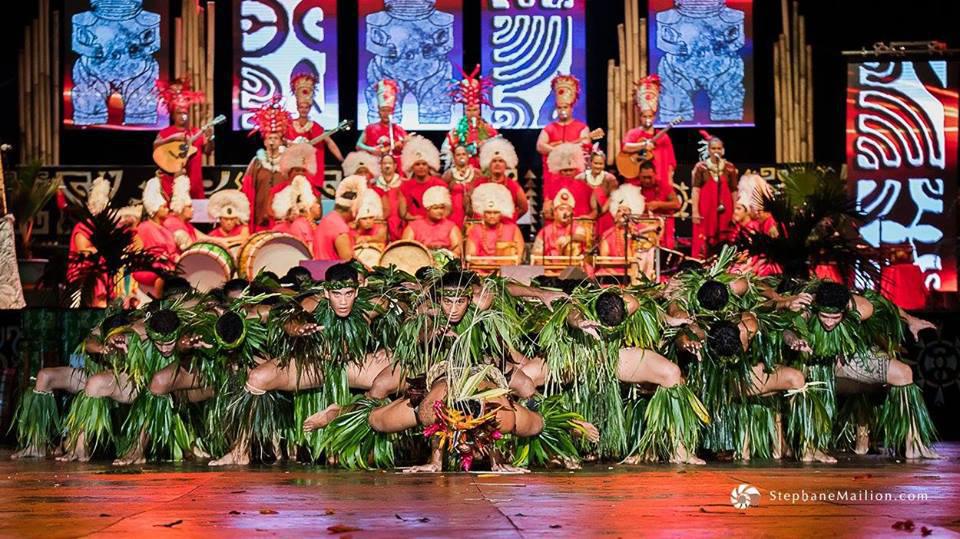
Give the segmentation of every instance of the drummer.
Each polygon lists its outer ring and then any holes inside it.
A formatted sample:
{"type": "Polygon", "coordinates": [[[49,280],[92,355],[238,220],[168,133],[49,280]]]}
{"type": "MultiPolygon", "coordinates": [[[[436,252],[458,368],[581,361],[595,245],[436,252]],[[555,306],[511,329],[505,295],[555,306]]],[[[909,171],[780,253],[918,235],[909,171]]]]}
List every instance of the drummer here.
{"type": "Polygon", "coordinates": [[[344,159],[342,165],[342,169],[344,177],[355,175],[361,175],[367,177],[368,181],[377,178],[380,174],[380,170],[378,158],[368,152],[362,151],[355,151],[349,153],[344,159]]]}
{"type": "Polygon", "coordinates": [[[615,226],[604,233],[600,242],[600,255],[606,257],[635,257],[640,235],[656,230],[656,226],[642,226],[633,221],[643,215],[645,203],[640,187],[633,185],[625,184],[612,193],[610,200],[609,211],[615,221],[615,226]]]}
{"type": "Polygon", "coordinates": [[[311,184],[305,175],[297,175],[289,185],[275,194],[271,205],[272,213],[275,223],[271,229],[272,231],[290,234],[304,243],[308,248],[312,248],[313,238],[313,226],[311,218],[311,209],[318,204],[311,184]]]}
{"type": "Polygon", "coordinates": [[[162,225],[172,232],[178,247],[182,250],[198,241],[198,234],[191,222],[193,215],[192,201],[190,197],[190,179],[184,175],[174,178],[172,193],[169,206],[170,210],[162,225]]]}
{"type": "Polygon", "coordinates": [[[209,234],[212,238],[228,238],[232,240],[243,240],[250,235],[247,225],[250,215],[249,202],[241,191],[233,189],[225,189],[215,193],[210,197],[207,208],[208,216],[218,224],[209,234]]]}
{"type": "Polygon", "coordinates": [[[379,163],[379,174],[368,184],[381,198],[383,212],[386,217],[388,229],[388,239],[392,241],[399,239],[402,235],[405,224],[401,216],[405,211],[405,205],[400,188],[405,179],[397,171],[397,159],[390,153],[381,156],[379,163]]]}
{"type": "MultiPolygon", "coordinates": [[[[169,270],[173,269],[180,252],[172,232],[162,225],[169,213],[168,201],[163,192],[160,179],[155,177],[147,182],[144,188],[142,197],[144,210],[149,218],[137,226],[137,234],[143,250],[153,253],[157,258],[158,264],[169,270]]],[[[134,277],[138,282],[149,290],[159,286],[160,277],[156,273],[148,271],[134,272],[134,277]]]]}
{"type": "MultiPolygon", "coordinates": [[[[481,171],[486,175],[476,178],[470,188],[475,189],[480,185],[491,183],[499,184],[507,188],[511,194],[514,210],[511,215],[504,214],[501,218],[515,223],[519,218],[527,213],[529,205],[525,192],[516,179],[509,176],[516,170],[519,162],[514,146],[504,138],[496,137],[488,140],[481,148],[480,155],[481,171]]],[[[479,216],[481,210],[473,209],[474,216],[479,216]]]]}
{"type": "Polygon", "coordinates": [[[470,257],[514,256],[522,257],[524,249],[524,240],[519,227],[513,222],[503,217],[513,215],[514,205],[509,189],[498,183],[485,183],[474,189],[471,195],[471,203],[473,211],[482,213],[483,221],[468,228],[466,243],[466,254],[470,257]]]}
{"type": "Polygon", "coordinates": [[[423,193],[422,203],[426,210],[426,218],[410,221],[403,234],[403,240],[416,240],[432,250],[438,250],[443,249],[451,252],[457,257],[461,257],[463,237],[459,228],[449,217],[451,209],[451,195],[446,186],[432,186],[423,193]]]}
{"type": "Polygon", "coordinates": [[[383,209],[381,199],[374,189],[366,189],[362,195],[356,219],[352,224],[351,232],[355,246],[368,245],[376,245],[382,249],[387,244],[387,227],[383,220],[383,209]]]}
{"type": "Polygon", "coordinates": [[[353,258],[354,248],[349,225],[356,217],[363,194],[366,190],[367,179],[363,176],[355,175],[343,179],[336,189],[334,211],[323,217],[314,230],[312,250],[315,260],[339,260],[348,261],[353,258]]]}
{"type": "Polygon", "coordinates": [[[553,210],[551,202],[562,189],[570,192],[575,201],[574,217],[595,219],[598,214],[593,195],[593,189],[580,174],[585,171],[585,165],[582,145],[571,143],[563,143],[556,146],[550,153],[547,159],[547,163],[553,179],[545,184],[543,195],[544,199],[543,215],[545,222],[553,219],[553,210]]]}
{"type": "Polygon", "coordinates": [[[553,215],[554,219],[543,227],[536,236],[532,249],[532,254],[537,256],[566,257],[576,257],[585,255],[587,233],[584,227],[573,220],[574,211],[577,203],[572,193],[563,187],[556,195],[552,201],[553,215]]]}

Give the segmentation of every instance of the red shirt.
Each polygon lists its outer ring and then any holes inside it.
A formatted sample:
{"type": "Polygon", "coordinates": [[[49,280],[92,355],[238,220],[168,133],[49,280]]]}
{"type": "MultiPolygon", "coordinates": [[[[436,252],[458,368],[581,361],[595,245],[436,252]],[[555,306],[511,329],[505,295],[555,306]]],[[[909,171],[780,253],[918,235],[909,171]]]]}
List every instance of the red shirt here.
{"type": "Polygon", "coordinates": [[[476,251],[475,256],[497,256],[497,244],[503,242],[513,242],[516,234],[520,230],[515,223],[501,221],[500,224],[494,227],[489,227],[484,224],[478,224],[471,227],[468,233],[467,237],[476,247],[476,251]]]}
{"type": "Polygon", "coordinates": [[[186,233],[192,242],[197,242],[197,233],[195,227],[190,223],[185,221],[179,216],[172,213],[164,220],[163,226],[171,232],[175,234],[178,231],[182,231],[186,233]]]}
{"type": "Polygon", "coordinates": [[[222,238],[233,237],[241,236],[244,232],[247,226],[242,224],[237,226],[229,233],[224,232],[221,226],[218,226],[209,233],[208,235],[212,237],[218,237],[222,238]]]}
{"type": "Polygon", "coordinates": [[[302,216],[298,216],[292,221],[285,220],[276,222],[270,230],[289,234],[300,240],[309,248],[313,242],[313,228],[308,220],[302,216]]]}
{"type": "Polygon", "coordinates": [[[407,226],[408,229],[413,231],[414,239],[431,249],[448,249],[452,250],[455,246],[451,244],[450,237],[451,231],[458,226],[449,219],[445,218],[438,222],[434,222],[427,218],[411,221],[407,226]]]}
{"type": "MultiPolygon", "coordinates": [[[[319,123],[312,121],[308,121],[305,126],[300,126],[297,120],[293,120],[288,126],[285,135],[287,141],[293,142],[300,138],[306,139],[305,143],[320,136],[324,133],[324,129],[319,123]]],[[[325,172],[325,153],[326,141],[321,141],[315,145],[317,172],[313,175],[307,175],[308,179],[315,190],[319,190],[323,187],[325,172]]]]}
{"type": "MultiPolygon", "coordinates": [[[[554,220],[542,228],[536,238],[542,242],[544,256],[563,256],[564,254],[558,244],[558,240],[563,236],[571,237],[578,231],[585,235],[585,230],[574,222],[567,225],[561,225],[554,220]]],[[[584,255],[586,250],[584,242],[579,242],[579,254],[584,255]]]]}
{"type": "MultiPolygon", "coordinates": [[[[179,251],[172,232],[166,228],[150,220],[145,220],[138,225],[137,233],[142,243],[143,250],[148,252],[159,258],[165,258],[163,266],[173,270],[179,251]]],[[[142,284],[152,286],[158,277],[154,272],[136,272],[133,277],[142,284]]]]}
{"type": "MultiPolygon", "coordinates": [[[[390,128],[391,124],[385,124],[379,122],[368,124],[364,129],[361,140],[363,144],[375,148],[379,146],[389,146],[390,142],[390,128]]],[[[395,143],[406,137],[407,133],[401,126],[393,122],[392,126],[393,138],[395,143]]],[[[403,170],[400,160],[400,156],[402,151],[402,146],[396,146],[392,152],[396,160],[398,170],[403,170]]],[[[358,146],[357,150],[364,150],[358,146]]]]}
{"type": "Polygon", "coordinates": [[[412,178],[405,179],[400,186],[400,190],[406,203],[407,216],[422,217],[426,216],[426,208],[423,207],[423,194],[430,188],[436,186],[447,187],[447,184],[440,178],[433,176],[429,176],[422,182],[412,178]]]}
{"type": "MultiPolygon", "coordinates": [[[[572,119],[569,123],[564,125],[556,121],[550,123],[543,128],[543,132],[547,135],[549,143],[553,144],[567,142],[576,142],[582,135],[585,131],[589,131],[587,124],[577,119],[572,119]]],[[[547,178],[549,171],[547,163],[547,155],[542,155],[543,177],[547,178]]],[[[584,143],[585,152],[590,150],[590,143],[584,143]]]]}
{"type": "MultiPolygon", "coordinates": [[[[201,135],[194,140],[192,145],[197,148],[197,152],[188,159],[185,167],[187,176],[190,178],[190,195],[192,199],[205,199],[202,174],[202,162],[203,148],[206,143],[205,137],[201,135]]],[[[159,176],[162,188],[168,198],[172,196],[172,191],[174,176],[161,171],[159,176]]],[[[165,139],[180,133],[184,133],[184,129],[173,126],[169,126],[159,131],[158,136],[159,139],[165,139]]],[[[187,138],[199,133],[199,129],[190,127],[186,132],[187,138]]]]}
{"type": "Polygon", "coordinates": [[[313,244],[312,248],[315,260],[335,260],[340,259],[335,246],[336,239],[342,235],[347,235],[351,240],[352,246],[352,238],[350,234],[350,227],[344,219],[338,212],[334,211],[324,216],[313,231],[313,244]]]}

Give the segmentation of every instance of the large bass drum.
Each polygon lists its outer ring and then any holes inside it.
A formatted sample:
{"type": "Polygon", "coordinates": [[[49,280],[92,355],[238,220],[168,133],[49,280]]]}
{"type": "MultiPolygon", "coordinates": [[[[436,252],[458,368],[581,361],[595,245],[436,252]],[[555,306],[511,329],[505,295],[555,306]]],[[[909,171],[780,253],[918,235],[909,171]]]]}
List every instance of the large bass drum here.
{"type": "Polygon", "coordinates": [[[228,280],[232,277],[235,267],[233,256],[227,249],[217,243],[207,242],[197,242],[186,249],[182,254],[178,262],[184,278],[197,290],[203,293],[222,286],[228,280]]]}
{"type": "Polygon", "coordinates": [[[368,270],[380,265],[379,264],[382,256],[383,248],[382,244],[367,243],[367,244],[356,245],[354,249],[354,258],[365,266],[368,270]]]}
{"type": "Polygon", "coordinates": [[[399,240],[388,245],[380,259],[379,266],[388,267],[392,265],[403,271],[413,276],[420,268],[434,266],[434,258],[429,249],[419,242],[412,240],[399,240]]]}
{"type": "Polygon", "coordinates": [[[312,259],[312,254],[309,248],[300,240],[288,234],[271,231],[262,231],[252,235],[241,250],[238,260],[238,273],[242,277],[251,281],[260,271],[270,271],[281,277],[287,273],[291,268],[298,266],[303,261],[312,259]]]}

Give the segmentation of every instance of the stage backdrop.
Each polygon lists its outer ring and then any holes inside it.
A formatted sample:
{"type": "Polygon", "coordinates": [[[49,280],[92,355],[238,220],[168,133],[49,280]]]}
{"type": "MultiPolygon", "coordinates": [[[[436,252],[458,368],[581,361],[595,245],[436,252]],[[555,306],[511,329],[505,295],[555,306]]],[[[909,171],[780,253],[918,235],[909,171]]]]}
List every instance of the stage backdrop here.
{"type": "MultiPolygon", "coordinates": [[[[586,86],[585,51],[586,37],[585,18],[586,0],[575,0],[544,2],[513,0],[484,0],[481,24],[481,55],[484,72],[491,76],[495,84],[492,94],[492,106],[487,108],[484,115],[498,128],[518,129],[543,127],[553,120],[555,102],[551,89],[551,79],[558,74],[573,74],[580,80],[582,98],[576,103],[573,116],[586,121],[586,86]]],[[[599,36],[595,39],[608,39],[612,36],[599,36]]]]}
{"type": "Polygon", "coordinates": [[[939,60],[852,62],[848,67],[846,143],[849,181],[864,219],[860,234],[874,248],[884,244],[911,244],[915,263],[924,273],[926,286],[932,290],[957,291],[957,262],[955,254],[958,130],[958,62],[939,60]]]}
{"type": "Polygon", "coordinates": [[[234,34],[233,123],[234,129],[251,130],[250,115],[278,94],[284,96],[284,106],[296,117],[296,103],[290,85],[290,77],[295,68],[297,72],[306,71],[315,73],[318,80],[312,117],[324,126],[331,127],[339,121],[339,108],[337,74],[337,19],[336,0],[234,0],[236,28],[234,34]]]}
{"type": "Polygon", "coordinates": [[[682,2],[678,0],[649,0],[649,72],[658,74],[662,82],[658,123],[663,124],[677,118],[684,118],[683,126],[754,126],[753,28],[753,0],[727,0],[723,2],[682,2]]]}
{"type": "Polygon", "coordinates": [[[361,129],[370,123],[378,121],[376,94],[372,87],[377,81],[388,78],[397,81],[400,88],[394,120],[408,130],[445,130],[451,128],[457,116],[449,90],[454,74],[458,75],[463,56],[462,0],[358,0],[358,57],[357,128],[361,129]],[[391,10],[386,12],[385,3],[391,4],[391,10]]]}
{"type": "Polygon", "coordinates": [[[168,126],[168,115],[158,107],[157,79],[167,79],[169,58],[168,43],[168,0],[156,0],[99,2],[95,9],[90,0],[64,0],[64,47],[63,75],[64,125],[68,127],[151,130],[168,126]]]}

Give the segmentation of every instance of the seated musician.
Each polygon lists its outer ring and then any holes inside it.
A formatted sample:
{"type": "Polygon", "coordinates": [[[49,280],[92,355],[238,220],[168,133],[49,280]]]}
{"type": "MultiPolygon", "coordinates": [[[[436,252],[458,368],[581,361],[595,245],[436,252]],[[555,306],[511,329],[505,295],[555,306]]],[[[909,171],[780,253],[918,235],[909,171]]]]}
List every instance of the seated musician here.
{"type": "MultiPolygon", "coordinates": [[[[169,213],[169,203],[163,191],[160,178],[154,177],[147,182],[144,188],[142,198],[144,210],[148,218],[140,223],[137,228],[137,235],[144,251],[148,251],[156,257],[165,268],[172,270],[175,266],[180,250],[172,232],[162,225],[169,213]]],[[[159,276],[151,271],[134,272],[134,278],[143,286],[147,287],[148,291],[155,289],[158,284],[159,276]]]]}
{"type": "Polygon", "coordinates": [[[765,200],[773,195],[773,189],[762,177],[755,173],[749,171],[741,177],[736,195],[736,202],[734,214],[734,220],[740,227],[745,226],[750,230],[773,237],[777,237],[779,230],[776,221],[770,212],[765,209],[765,200]],[[736,205],[742,205],[748,214],[747,219],[737,215],[738,211],[736,205]]]}
{"type": "Polygon", "coordinates": [[[459,227],[448,216],[451,210],[451,198],[449,190],[444,186],[432,186],[424,192],[422,201],[426,211],[426,218],[410,221],[403,234],[402,239],[407,240],[416,240],[432,250],[446,249],[459,258],[462,253],[462,243],[463,237],[459,227]]]}
{"type": "Polygon", "coordinates": [[[370,180],[377,178],[380,174],[379,158],[365,151],[356,151],[348,153],[342,163],[342,169],[344,177],[355,175],[360,175],[365,176],[370,180]]]}
{"type": "Polygon", "coordinates": [[[509,174],[517,168],[519,161],[514,146],[508,141],[501,137],[494,137],[485,142],[480,150],[480,159],[481,170],[484,175],[474,180],[471,189],[475,189],[479,186],[488,183],[503,185],[511,194],[514,210],[510,215],[504,214],[503,219],[514,222],[527,213],[529,205],[525,192],[516,179],[512,178],[509,174]]]}
{"type": "Polygon", "coordinates": [[[466,256],[472,257],[513,256],[522,257],[524,249],[524,240],[519,227],[513,222],[503,217],[513,215],[514,206],[510,191],[505,186],[495,183],[485,183],[473,190],[471,197],[471,206],[474,213],[482,216],[482,222],[469,228],[466,240],[466,256]]]}
{"type": "Polygon", "coordinates": [[[181,175],[174,180],[172,196],[169,205],[170,210],[162,225],[172,232],[180,250],[184,250],[198,240],[198,234],[191,222],[193,215],[192,201],[190,197],[190,180],[187,176],[181,175]]]}
{"type": "Polygon", "coordinates": [[[207,208],[207,214],[217,225],[208,235],[214,238],[227,238],[231,240],[245,240],[249,235],[248,223],[250,215],[249,203],[246,197],[241,191],[233,189],[225,189],[215,193],[210,197],[207,208]]]}
{"type": "Polygon", "coordinates": [[[317,203],[310,181],[304,175],[297,175],[290,184],[275,194],[271,205],[272,215],[275,223],[270,230],[289,234],[300,240],[308,247],[312,247],[313,237],[313,225],[310,218],[311,210],[317,203]]]}
{"type": "Polygon", "coordinates": [[[423,202],[423,197],[426,191],[435,186],[446,186],[445,182],[436,175],[441,167],[439,150],[427,139],[419,135],[413,135],[405,142],[401,160],[406,178],[400,185],[400,192],[403,198],[403,203],[399,208],[402,219],[407,222],[426,217],[426,208],[423,202]]]}
{"type": "Polygon", "coordinates": [[[313,230],[313,253],[315,260],[338,260],[348,261],[352,259],[354,254],[354,248],[349,225],[356,217],[363,194],[366,190],[367,180],[365,176],[354,175],[344,178],[337,187],[336,191],[334,211],[324,216],[313,230]]]}
{"type": "Polygon", "coordinates": [[[604,233],[600,242],[600,255],[606,257],[634,257],[642,236],[650,232],[656,232],[657,225],[641,225],[637,222],[644,212],[645,208],[645,202],[640,188],[630,185],[624,185],[613,192],[610,201],[610,212],[614,219],[615,226],[604,233]]]}
{"type": "Polygon", "coordinates": [[[548,155],[547,162],[551,177],[551,181],[544,184],[543,196],[544,200],[543,215],[545,221],[551,220],[553,211],[552,200],[562,190],[566,190],[571,193],[575,201],[574,217],[582,217],[597,218],[597,210],[593,201],[593,189],[580,174],[585,170],[583,150],[581,144],[563,143],[556,146],[548,155]]]}
{"type": "Polygon", "coordinates": [[[572,193],[566,189],[561,189],[552,200],[553,220],[544,226],[536,236],[531,253],[536,256],[567,257],[576,257],[584,255],[586,248],[587,231],[584,227],[576,223],[573,218],[576,202],[572,193]]]}
{"type": "Polygon", "coordinates": [[[367,189],[363,193],[355,221],[351,226],[351,233],[355,245],[375,244],[382,248],[387,242],[387,226],[383,218],[383,209],[380,195],[373,189],[367,189]]]}
{"type": "Polygon", "coordinates": [[[590,154],[589,167],[577,179],[583,179],[593,190],[591,206],[596,209],[598,216],[594,232],[597,237],[602,237],[603,233],[611,228],[614,223],[613,215],[609,212],[609,201],[612,194],[618,187],[619,183],[614,175],[606,171],[606,154],[595,144],[590,154]]]}
{"type": "Polygon", "coordinates": [[[640,187],[645,201],[645,210],[659,217],[665,217],[662,245],[667,248],[672,249],[675,244],[674,213],[681,208],[682,202],[678,197],[672,183],[666,183],[659,177],[654,161],[646,161],[639,166],[639,177],[625,180],[625,184],[636,185],[640,187]]]}

